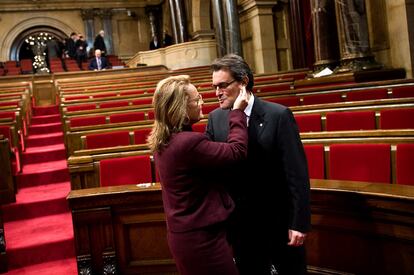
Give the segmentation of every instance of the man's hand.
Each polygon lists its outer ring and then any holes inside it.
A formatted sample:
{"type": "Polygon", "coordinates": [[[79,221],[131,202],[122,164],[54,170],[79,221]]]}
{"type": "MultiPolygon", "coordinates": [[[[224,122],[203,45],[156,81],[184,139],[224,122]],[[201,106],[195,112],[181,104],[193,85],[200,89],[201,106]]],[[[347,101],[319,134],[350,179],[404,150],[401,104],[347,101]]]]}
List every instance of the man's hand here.
{"type": "Polygon", "coordinates": [[[299,246],[303,245],[304,241],[305,241],[306,235],[305,233],[302,233],[298,231],[293,230],[289,230],[288,235],[289,233],[289,240],[288,245],[291,246],[299,246]]]}

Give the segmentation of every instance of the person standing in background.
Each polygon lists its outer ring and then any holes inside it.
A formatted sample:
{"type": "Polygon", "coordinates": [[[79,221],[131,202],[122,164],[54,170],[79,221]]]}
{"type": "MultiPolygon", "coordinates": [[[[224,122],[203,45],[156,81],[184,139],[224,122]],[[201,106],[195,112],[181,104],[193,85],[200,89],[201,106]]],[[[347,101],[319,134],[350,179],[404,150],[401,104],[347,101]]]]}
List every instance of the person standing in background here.
{"type": "Polygon", "coordinates": [[[104,39],[105,32],[102,29],[96,37],[94,41],[94,50],[100,49],[99,50],[101,51],[101,55],[104,56],[107,54],[107,51],[104,39]]]}
{"type": "Polygon", "coordinates": [[[76,58],[78,65],[81,70],[83,70],[82,66],[82,62],[86,62],[87,60],[87,47],[88,45],[83,36],[84,35],[79,34],[79,38],[76,42],[75,44],[76,48],[76,58]]]}
{"type": "Polygon", "coordinates": [[[72,32],[70,36],[71,37],[67,39],[66,46],[66,55],[67,57],[75,59],[76,57],[76,45],[75,45],[77,40],[78,40],[77,34],[74,32],[72,32]]]}
{"type": "Polygon", "coordinates": [[[158,39],[156,35],[154,35],[151,41],[149,46],[150,50],[154,50],[160,48],[160,42],[159,44],[158,39]]]}
{"type": "Polygon", "coordinates": [[[167,30],[164,30],[163,43],[163,47],[167,47],[173,44],[173,37],[170,35],[169,35],[167,30]]]}

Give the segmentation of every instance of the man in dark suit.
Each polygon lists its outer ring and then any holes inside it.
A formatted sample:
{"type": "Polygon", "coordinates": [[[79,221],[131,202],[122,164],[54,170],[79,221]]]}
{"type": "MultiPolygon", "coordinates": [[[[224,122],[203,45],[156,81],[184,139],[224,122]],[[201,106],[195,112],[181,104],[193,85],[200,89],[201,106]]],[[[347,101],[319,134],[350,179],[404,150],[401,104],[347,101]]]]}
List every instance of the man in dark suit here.
{"type": "Polygon", "coordinates": [[[97,50],[97,49],[101,50],[101,53],[104,57],[107,53],[106,46],[104,39],[104,35],[105,33],[102,29],[96,37],[95,36],[94,45],[94,49],[97,50]]]}
{"type": "Polygon", "coordinates": [[[66,41],[66,53],[67,57],[74,58],[76,58],[76,46],[75,44],[78,39],[77,33],[73,32],[72,32],[70,36],[66,41]]]}
{"type": "Polygon", "coordinates": [[[88,68],[90,70],[104,70],[108,68],[109,68],[109,64],[105,57],[102,57],[101,55],[101,51],[99,50],[95,50],[95,57],[91,59],[88,68]]]}
{"type": "Polygon", "coordinates": [[[154,50],[160,48],[160,42],[159,44],[158,39],[156,35],[155,34],[150,42],[149,46],[150,50],[154,50]]]}
{"type": "Polygon", "coordinates": [[[236,55],[228,55],[213,62],[212,66],[213,74],[213,87],[216,91],[220,106],[210,114],[207,128],[207,135],[214,141],[226,141],[228,134],[228,114],[243,85],[250,93],[249,104],[245,111],[248,121],[249,144],[248,151],[248,159],[244,164],[224,169],[222,178],[228,182],[228,188],[231,195],[236,204],[236,208],[230,224],[229,234],[235,255],[235,259],[241,275],[282,274],[306,274],[306,267],[305,250],[303,244],[307,233],[310,229],[309,183],[306,158],[293,115],[287,107],[277,104],[264,101],[255,96],[251,93],[254,84],[253,75],[247,63],[240,57],[236,55]],[[246,171],[242,177],[235,177],[240,174],[232,171],[246,171]]]}

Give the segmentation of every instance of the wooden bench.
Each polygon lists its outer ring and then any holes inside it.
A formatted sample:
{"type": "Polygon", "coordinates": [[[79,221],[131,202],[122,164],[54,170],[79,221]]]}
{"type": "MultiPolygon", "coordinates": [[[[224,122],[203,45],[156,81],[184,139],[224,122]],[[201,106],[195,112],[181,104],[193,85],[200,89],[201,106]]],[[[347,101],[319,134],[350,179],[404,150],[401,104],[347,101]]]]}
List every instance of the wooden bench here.
{"type": "MultiPolygon", "coordinates": [[[[397,145],[402,144],[414,144],[414,130],[373,130],[371,131],[354,131],[332,132],[308,133],[301,133],[301,138],[304,145],[308,160],[309,169],[311,177],[330,179],[330,159],[329,148],[334,144],[389,144],[388,150],[389,158],[389,175],[388,183],[397,183],[397,173],[398,169],[396,159],[396,153],[397,145]],[[312,150],[314,146],[318,146],[317,151],[312,150]]],[[[148,147],[144,144],[133,144],[129,145],[101,148],[77,150],[68,159],[68,165],[71,176],[72,189],[88,188],[100,186],[99,179],[99,161],[103,159],[149,154],[148,147]]],[[[414,185],[414,177],[412,177],[412,182],[414,185]]],[[[152,180],[156,180],[155,175],[152,180]]]]}
{"type": "MultiPolygon", "coordinates": [[[[311,196],[312,229],[306,241],[308,269],[310,272],[336,274],[412,274],[414,270],[414,217],[414,188],[410,186],[389,185],[369,183],[323,180],[311,180],[311,196]]],[[[76,252],[79,272],[89,270],[99,274],[106,268],[115,268],[119,274],[176,274],[175,266],[168,249],[160,185],[156,183],[143,188],[134,185],[102,187],[71,191],[67,199],[72,212],[76,245],[76,252]]]]}
{"type": "MultiPolygon", "coordinates": [[[[378,113],[375,119],[376,128],[380,130],[381,118],[380,114],[384,110],[396,110],[400,108],[407,108],[411,111],[414,107],[414,98],[405,98],[401,99],[393,99],[366,101],[361,101],[349,103],[327,104],[311,106],[307,106],[293,107],[291,108],[295,116],[302,115],[314,115],[316,114],[322,118],[331,113],[349,111],[347,112],[370,111],[378,113]]],[[[105,124],[89,126],[73,127],[69,127],[67,122],[65,122],[65,138],[67,147],[68,155],[71,155],[73,152],[82,148],[80,138],[83,135],[107,132],[127,130],[132,130],[124,127],[129,126],[134,126],[151,127],[152,121],[150,120],[146,120],[144,121],[130,122],[115,124],[105,124]]],[[[105,112],[99,113],[98,110],[86,111],[82,111],[67,113],[66,121],[74,117],[81,117],[80,114],[84,117],[103,116],[108,117],[119,112],[128,112],[132,107],[124,107],[122,108],[114,108],[105,112]]],[[[325,124],[325,120],[322,120],[320,130],[326,130],[325,124]]],[[[146,108],[141,111],[149,112],[152,109],[146,108]]],[[[216,104],[212,105],[212,109],[218,108],[216,104]]],[[[300,120],[299,122],[299,127],[302,127],[300,120]]]]}
{"type": "Polygon", "coordinates": [[[16,191],[14,179],[12,170],[11,159],[11,153],[10,149],[9,140],[5,136],[0,134],[0,165],[1,169],[0,178],[0,205],[5,204],[11,203],[16,201],[15,195],[16,191]]]}

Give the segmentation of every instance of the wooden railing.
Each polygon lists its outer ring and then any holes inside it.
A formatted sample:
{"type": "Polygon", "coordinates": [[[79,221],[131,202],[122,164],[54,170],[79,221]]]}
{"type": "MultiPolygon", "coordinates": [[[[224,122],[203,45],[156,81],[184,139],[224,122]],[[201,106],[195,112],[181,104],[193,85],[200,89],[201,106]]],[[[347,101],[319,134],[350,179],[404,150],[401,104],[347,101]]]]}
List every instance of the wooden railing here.
{"type": "MultiPolygon", "coordinates": [[[[414,187],[407,186],[341,181],[321,180],[311,180],[311,191],[312,230],[306,241],[309,271],[314,274],[414,274],[414,187]]],[[[69,204],[73,214],[78,266],[100,273],[106,267],[115,267],[120,274],[175,274],[175,266],[168,249],[164,216],[162,205],[160,184],[153,184],[148,187],[140,187],[135,185],[95,188],[80,190],[72,190],[68,197],[69,204]]]]}

